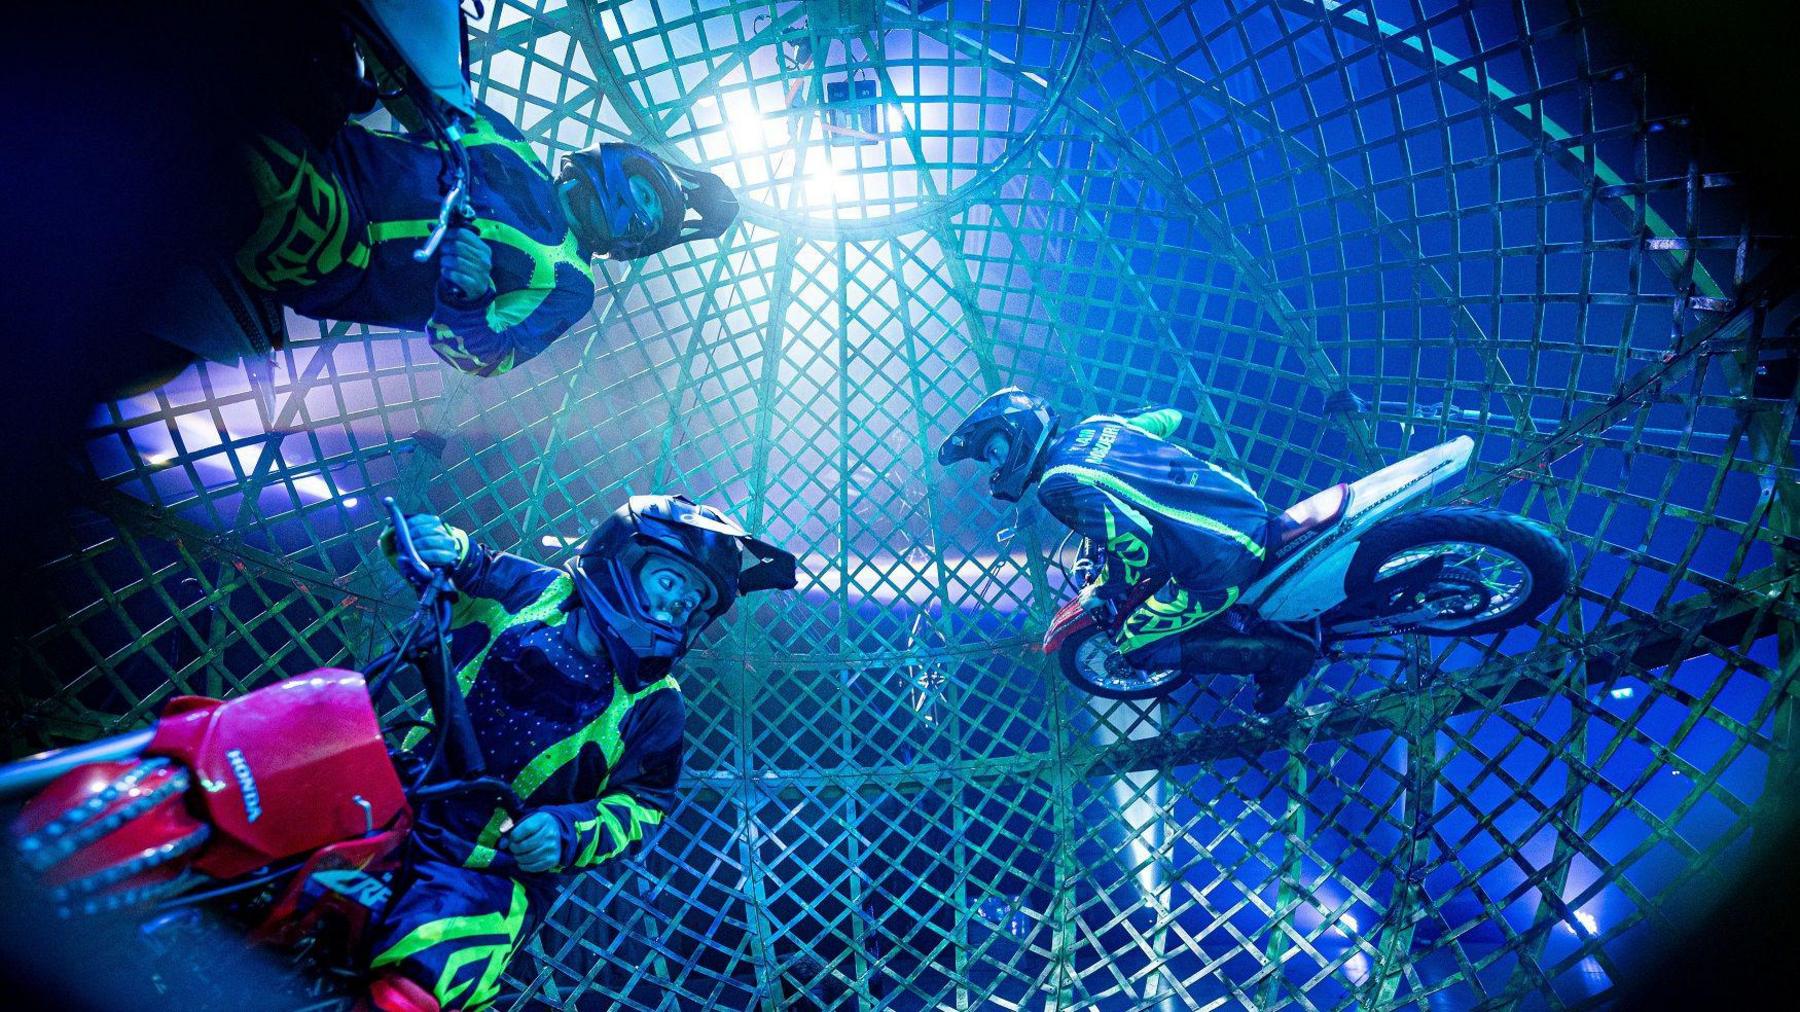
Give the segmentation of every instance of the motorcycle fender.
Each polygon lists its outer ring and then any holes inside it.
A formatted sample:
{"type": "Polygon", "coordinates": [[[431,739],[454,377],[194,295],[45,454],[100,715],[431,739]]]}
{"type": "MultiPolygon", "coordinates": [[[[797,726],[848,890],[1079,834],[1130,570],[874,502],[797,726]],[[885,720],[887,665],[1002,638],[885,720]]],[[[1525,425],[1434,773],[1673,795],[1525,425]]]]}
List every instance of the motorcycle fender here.
{"type": "Polygon", "coordinates": [[[1324,532],[1318,540],[1283,560],[1244,591],[1239,603],[1275,621],[1300,621],[1316,617],[1347,598],[1343,580],[1360,537],[1383,518],[1464,470],[1474,450],[1472,439],[1462,436],[1384,468],[1351,484],[1343,517],[1324,532]]]}
{"type": "Polygon", "coordinates": [[[390,877],[400,867],[399,850],[410,832],[410,822],[404,818],[395,828],[369,837],[337,843],[319,849],[295,875],[262,924],[249,933],[252,941],[277,945],[293,945],[324,917],[340,917],[355,937],[359,939],[371,915],[382,912],[391,896],[390,877]]]}
{"type": "Polygon", "coordinates": [[[1346,599],[1345,578],[1360,541],[1350,540],[1339,545],[1274,588],[1257,606],[1257,613],[1266,619],[1276,621],[1304,621],[1317,617],[1346,599]]]}
{"type": "Polygon", "coordinates": [[[1093,625],[1094,619],[1090,613],[1081,608],[1079,600],[1075,599],[1065,603],[1057,612],[1045,632],[1042,647],[1044,654],[1054,653],[1070,636],[1093,625]]]}
{"type": "Polygon", "coordinates": [[[320,669],[227,701],[187,696],[159,719],[154,737],[144,752],[178,759],[194,772],[197,788],[190,794],[215,833],[194,864],[197,869],[216,878],[231,879],[284,858],[390,827],[406,808],[404,793],[392,765],[362,676],[346,669],[320,669]]]}
{"type": "Polygon", "coordinates": [[[1465,469],[1473,451],[1473,440],[1466,436],[1459,437],[1384,468],[1353,483],[1344,522],[1357,527],[1367,527],[1381,516],[1391,513],[1407,502],[1427,493],[1465,469]]]}

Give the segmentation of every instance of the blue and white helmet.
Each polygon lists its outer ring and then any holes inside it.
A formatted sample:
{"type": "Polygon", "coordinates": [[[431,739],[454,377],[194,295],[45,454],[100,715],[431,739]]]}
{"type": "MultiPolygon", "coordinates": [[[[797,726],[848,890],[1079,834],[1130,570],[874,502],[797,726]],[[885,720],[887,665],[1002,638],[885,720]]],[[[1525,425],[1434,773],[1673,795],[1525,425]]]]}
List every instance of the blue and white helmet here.
{"type": "Polygon", "coordinates": [[[1045,399],[1028,394],[1016,387],[1009,387],[991,394],[961,423],[940,448],[938,458],[941,465],[981,457],[985,446],[996,432],[1008,434],[1010,444],[1007,459],[996,468],[990,478],[990,489],[994,498],[1016,503],[1039,474],[1044,451],[1059,426],[1045,399]]]}
{"type": "Polygon", "coordinates": [[[730,609],[740,594],[770,589],[791,589],[796,583],[794,556],[749,535],[737,522],[719,510],[678,495],[635,495],[596,528],[568,568],[581,604],[615,643],[640,660],[681,657],[704,629],[730,609]],[[690,565],[711,585],[702,602],[678,625],[656,619],[645,596],[637,574],[654,553],[664,553],[690,565]],[[752,559],[744,566],[746,549],[752,559]]]}

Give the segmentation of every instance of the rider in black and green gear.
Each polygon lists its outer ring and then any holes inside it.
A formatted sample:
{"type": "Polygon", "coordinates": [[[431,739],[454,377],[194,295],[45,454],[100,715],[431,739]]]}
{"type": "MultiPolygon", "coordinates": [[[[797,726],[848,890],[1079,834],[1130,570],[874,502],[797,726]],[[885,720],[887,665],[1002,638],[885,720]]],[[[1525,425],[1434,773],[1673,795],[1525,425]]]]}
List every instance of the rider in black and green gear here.
{"type": "MultiPolygon", "coordinates": [[[[737,214],[736,199],[716,175],[667,164],[639,146],[610,142],[569,155],[555,177],[516,126],[480,102],[460,141],[470,157],[468,200],[473,219],[453,221],[436,253],[423,264],[412,257],[437,225],[445,164],[442,150],[426,133],[377,131],[344,116],[372,108],[373,90],[346,98],[344,88],[323,84],[300,89],[311,100],[274,118],[250,146],[249,163],[258,221],[235,255],[238,272],[247,283],[305,316],[427,332],[432,349],[452,365],[476,375],[497,376],[540,353],[594,307],[593,256],[638,260],[680,242],[721,235],[737,214]]],[[[309,42],[321,54],[308,66],[346,64],[336,77],[359,82],[348,37],[309,42]]],[[[407,115],[408,105],[395,103],[396,119],[407,115]]]]}
{"type": "Polygon", "coordinates": [[[448,568],[458,594],[447,649],[486,773],[510,784],[526,808],[517,821],[491,802],[460,796],[423,802],[394,898],[372,929],[373,1004],[379,1009],[484,1008],[498,995],[500,974],[573,872],[619,858],[672,810],[682,760],[683,700],[671,668],[707,626],[730,609],[740,593],[794,586],[794,557],[752,537],[720,511],[679,496],[635,496],[597,528],[573,562],[559,570],[482,547],[434,516],[409,517],[407,529],[423,561],[448,568]]]}
{"type": "Polygon", "coordinates": [[[1035,483],[1041,504],[1052,514],[1105,551],[1101,577],[1085,591],[1084,604],[1101,609],[1117,603],[1145,580],[1159,585],[1155,594],[1124,617],[1114,641],[1134,667],[1253,673],[1258,683],[1257,710],[1277,710],[1314,660],[1313,648],[1279,632],[1254,636],[1212,619],[1228,611],[1263,565],[1275,512],[1240,478],[1168,441],[1182,416],[1171,408],[1127,416],[1091,416],[1063,433],[1045,401],[1011,387],[991,395],[954,431],[939,452],[940,463],[976,458],[994,467],[989,487],[995,498],[1015,502],[1035,483]]]}

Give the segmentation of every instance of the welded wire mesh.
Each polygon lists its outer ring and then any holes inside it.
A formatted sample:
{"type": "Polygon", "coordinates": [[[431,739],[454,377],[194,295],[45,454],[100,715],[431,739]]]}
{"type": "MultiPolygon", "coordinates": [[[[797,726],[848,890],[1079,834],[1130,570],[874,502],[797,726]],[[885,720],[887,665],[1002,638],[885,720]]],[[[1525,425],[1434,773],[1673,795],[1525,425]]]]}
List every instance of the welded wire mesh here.
{"type": "Polygon", "coordinates": [[[554,563],[627,494],[668,490],[717,503],[801,556],[801,589],[745,602],[682,668],[690,715],[681,807],[641,857],[581,881],[512,969],[506,1003],[590,1008],[954,1008],[1361,1007],[1581,1004],[1607,994],[1645,938],[1680,929],[1731,877],[1794,759],[1794,387],[1780,382],[1785,333],[1747,306],[1786,294],[1762,287],[1755,223],[1683,118],[1582,11],[1560,4],[1374,3],[517,3],[500,0],[472,38],[476,91],[552,156],[618,136],[726,177],[745,202],[732,232],[634,264],[605,263],[595,312],[539,359],[495,380],[469,380],[437,362],[419,336],[291,319],[294,338],[266,370],[201,366],[160,391],[111,404],[92,426],[93,511],[41,580],[39,632],[19,648],[4,723],[21,751],[143,724],[172,693],[231,694],[311,667],[368,660],[405,610],[405,593],[374,549],[381,494],[438,511],[488,544],[554,563]],[[1576,553],[1579,593],[1526,629],[1469,640],[1395,639],[1323,669],[1273,723],[1249,717],[1246,679],[1217,678],[1150,705],[1083,698],[1031,647],[1063,592],[1052,520],[996,508],[973,473],[939,468],[934,447],[985,391],[1013,381],[1051,398],[1067,416],[1167,404],[1187,414],[1177,438],[1235,468],[1277,504],[1459,434],[1477,440],[1473,474],[1449,493],[1545,521],[1576,553]],[[828,84],[861,80],[874,95],[830,103],[828,84]]]}

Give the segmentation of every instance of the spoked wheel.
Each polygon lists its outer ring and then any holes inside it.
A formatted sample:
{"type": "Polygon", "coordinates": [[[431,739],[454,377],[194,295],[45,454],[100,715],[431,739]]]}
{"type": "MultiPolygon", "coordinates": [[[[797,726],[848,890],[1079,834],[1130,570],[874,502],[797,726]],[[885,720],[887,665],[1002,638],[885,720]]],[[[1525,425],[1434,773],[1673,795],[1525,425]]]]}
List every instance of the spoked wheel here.
{"type": "Polygon", "coordinates": [[[1506,629],[1529,620],[1568,593],[1573,565],[1568,551],[1548,530],[1529,520],[1499,511],[1476,507],[1447,507],[1408,513],[1376,526],[1364,537],[1346,575],[1345,585],[1357,598],[1325,619],[1334,635],[1380,635],[1399,632],[1418,632],[1434,635],[1473,635],[1506,629]]]}
{"type": "Polygon", "coordinates": [[[1175,669],[1146,671],[1135,668],[1124,658],[1110,638],[1100,630],[1091,628],[1070,637],[1057,651],[1064,676],[1077,687],[1088,693],[1110,699],[1127,700],[1153,699],[1167,694],[1190,678],[1190,673],[1175,669]]]}

